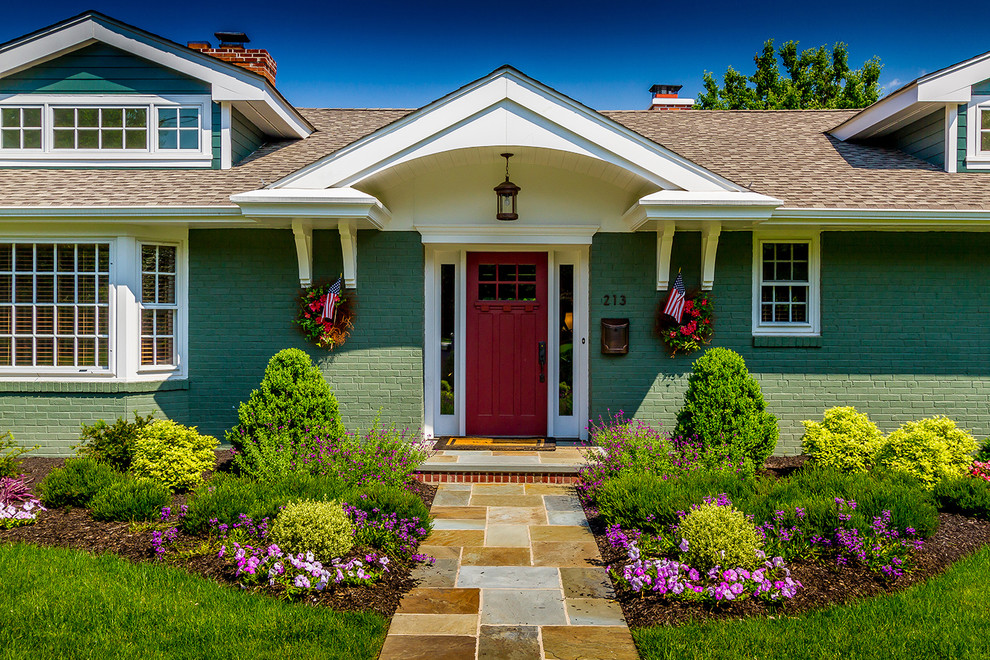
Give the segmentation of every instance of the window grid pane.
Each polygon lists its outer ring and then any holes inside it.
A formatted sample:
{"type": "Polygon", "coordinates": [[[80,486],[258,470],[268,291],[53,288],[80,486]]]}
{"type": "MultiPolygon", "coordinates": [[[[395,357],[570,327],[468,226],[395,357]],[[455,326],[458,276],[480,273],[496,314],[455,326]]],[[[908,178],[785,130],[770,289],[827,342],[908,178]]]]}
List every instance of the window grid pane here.
{"type": "Polygon", "coordinates": [[[92,150],[147,150],[147,108],[99,107],[58,107],[53,109],[53,144],[55,149],[92,150]]]}
{"type": "Polygon", "coordinates": [[[175,365],[175,324],[177,311],[176,290],[177,263],[175,246],[144,244],[141,248],[141,280],[142,284],[141,297],[142,304],[141,321],[141,364],[146,366],[175,365]]]}
{"type": "Polygon", "coordinates": [[[810,285],[809,277],[810,267],[810,252],[808,243],[774,243],[764,242],[761,251],[763,260],[761,269],[760,320],[761,324],[798,324],[805,325],[809,323],[808,312],[810,285]]]}
{"type": "Polygon", "coordinates": [[[183,107],[181,108],[158,108],[157,113],[158,121],[157,125],[158,141],[158,149],[163,150],[200,150],[200,107],[183,107]]]}
{"type": "Polygon", "coordinates": [[[37,107],[5,107],[0,110],[0,149],[35,150],[41,150],[41,109],[37,107]]]}
{"type": "Polygon", "coordinates": [[[94,288],[96,277],[109,279],[109,243],[59,244],[8,243],[0,245],[0,367],[109,367],[109,300],[96,300],[94,288]]]}

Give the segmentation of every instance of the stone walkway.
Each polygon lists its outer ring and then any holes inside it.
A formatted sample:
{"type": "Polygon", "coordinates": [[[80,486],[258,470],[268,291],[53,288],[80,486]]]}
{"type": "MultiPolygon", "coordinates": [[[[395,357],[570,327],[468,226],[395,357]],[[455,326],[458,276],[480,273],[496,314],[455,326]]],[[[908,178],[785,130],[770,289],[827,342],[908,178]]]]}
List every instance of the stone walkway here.
{"type": "Polygon", "coordinates": [[[431,510],[435,518],[434,530],[419,550],[437,558],[434,566],[415,569],[420,584],[404,597],[393,619],[380,658],[384,660],[404,659],[459,660],[601,659],[632,660],[639,658],[600,558],[596,545],[573,487],[545,484],[441,484],[431,510]]]}

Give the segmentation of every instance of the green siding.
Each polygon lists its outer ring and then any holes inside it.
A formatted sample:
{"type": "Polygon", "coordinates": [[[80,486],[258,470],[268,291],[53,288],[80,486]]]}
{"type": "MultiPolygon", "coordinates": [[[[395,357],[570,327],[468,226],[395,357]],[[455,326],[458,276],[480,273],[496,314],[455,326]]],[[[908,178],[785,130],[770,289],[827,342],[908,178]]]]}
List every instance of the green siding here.
{"type": "MultiPolygon", "coordinates": [[[[293,322],[296,313],[295,298],[299,291],[297,265],[292,232],[285,230],[191,230],[190,235],[190,362],[189,418],[206,432],[220,435],[236,421],[236,407],[260,381],[269,358],[281,348],[296,347],[306,350],[323,370],[338,397],[344,421],[349,428],[367,428],[380,407],[383,421],[416,428],[423,424],[422,344],[423,340],[423,250],[417,233],[358,232],[359,282],[355,328],[347,344],[333,352],[321,350],[306,341],[293,322]]],[[[317,280],[335,279],[343,268],[338,231],[314,231],[314,269],[317,280]]]]}
{"type": "Polygon", "coordinates": [[[210,85],[107,45],[97,43],[0,79],[0,93],[29,93],[174,94],[210,94],[210,85]]]}
{"type": "MultiPolygon", "coordinates": [[[[752,268],[752,235],[747,232],[724,233],[720,239],[714,293],[717,299],[715,345],[726,346],[741,353],[762,385],[769,409],[781,419],[781,440],[777,453],[799,453],[802,419],[820,418],[824,407],[851,404],[866,412],[887,432],[903,422],[938,413],[945,414],[983,438],[990,433],[990,326],[985,321],[985,310],[990,304],[990,291],[975,284],[990,278],[990,266],[984,256],[990,248],[990,238],[981,234],[928,233],[921,242],[917,234],[830,232],[822,234],[822,345],[755,347],[751,332],[752,268]],[[931,300],[951,295],[951,313],[944,306],[932,307],[931,300]]],[[[694,356],[669,358],[652,332],[653,311],[664,295],[654,290],[655,238],[648,235],[597,234],[592,247],[591,368],[591,418],[620,410],[673,427],[694,356]],[[627,316],[632,320],[629,356],[604,356],[599,353],[601,317],[627,316]],[[602,306],[602,295],[626,295],[627,307],[602,306]]],[[[699,283],[700,234],[679,232],[675,238],[671,272],[681,267],[689,289],[699,283]]]]}
{"type": "Polygon", "coordinates": [[[232,164],[236,164],[248,156],[265,143],[266,139],[264,134],[251,123],[240,113],[235,109],[231,109],[231,116],[232,164]]]}
{"type": "Polygon", "coordinates": [[[976,95],[990,95],[990,79],[988,79],[975,84],[972,87],[972,93],[976,95]]]}
{"type": "Polygon", "coordinates": [[[940,109],[925,117],[897,131],[888,137],[885,142],[909,154],[938,166],[944,166],[945,156],[945,115],[944,110],[940,109]]]}
{"type": "Polygon", "coordinates": [[[212,169],[220,169],[222,162],[222,147],[221,120],[221,108],[219,103],[213,102],[211,106],[212,148],[212,161],[211,165],[212,169]]]}

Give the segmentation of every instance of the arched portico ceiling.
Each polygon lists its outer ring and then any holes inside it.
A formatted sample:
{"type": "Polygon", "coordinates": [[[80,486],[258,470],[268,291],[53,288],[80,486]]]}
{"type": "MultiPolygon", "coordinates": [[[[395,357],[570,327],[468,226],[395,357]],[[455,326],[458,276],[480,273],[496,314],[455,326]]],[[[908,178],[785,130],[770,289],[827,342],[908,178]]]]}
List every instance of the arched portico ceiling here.
{"type": "Polygon", "coordinates": [[[570,153],[595,159],[626,170],[661,189],[706,192],[741,192],[742,188],[511,68],[503,67],[485,77],[450,94],[273,184],[271,188],[302,188],[315,189],[351,187],[370,177],[406,162],[460,149],[491,147],[505,149],[532,147],[570,153]]]}
{"type": "MultiPolygon", "coordinates": [[[[525,147],[509,145],[458,149],[441,152],[402,162],[365,177],[352,187],[377,197],[388,205],[387,191],[393,187],[427,174],[477,166],[486,166],[500,171],[506,163],[500,154],[506,151],[513,152],[509,170],[517,173],[511,177],[516,181],[519,170],[528,166],[569,172],[593,178],[627,193],[630,198],[636,199],[663,189],[655,182],[608,161],[569,151],[529,146],[525,147]]],[[[491,178],[493,183],[497,183],[496,178],[491,178]]]]}

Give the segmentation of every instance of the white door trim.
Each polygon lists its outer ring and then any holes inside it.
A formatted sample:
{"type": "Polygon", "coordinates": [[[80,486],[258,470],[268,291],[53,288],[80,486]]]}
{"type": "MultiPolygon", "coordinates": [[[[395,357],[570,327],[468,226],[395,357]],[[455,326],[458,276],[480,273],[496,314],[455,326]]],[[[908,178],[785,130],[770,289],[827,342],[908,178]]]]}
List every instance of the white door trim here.
{"type": "Polygon", "coordinates": [[[466,331],[466,265],[468,252],[545,252],[548,258],[548,296],[550,303],[548,318],[548,386],[547,391],[548,437],[577,437],[587,440],[587,430],[582,422],[587,419],[589,407],[589,373],[588,316],[590,307],[589,294],[589,246],[583,245],[425,244],[424,321],[424,436],[465,435],[466,361],[465,343],[466,331]],[[559,338],[559,298],[557,269],[560,264],[573,264],[575,268],[574,286],[573,415],[566,417],[557,416],[557,397],[559,338]],[[456,369],[454,393],[455,401],[455,415],[440,415],[440,293],[442,264],[456,265],[455,342],[456,369]]]}

